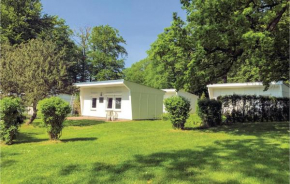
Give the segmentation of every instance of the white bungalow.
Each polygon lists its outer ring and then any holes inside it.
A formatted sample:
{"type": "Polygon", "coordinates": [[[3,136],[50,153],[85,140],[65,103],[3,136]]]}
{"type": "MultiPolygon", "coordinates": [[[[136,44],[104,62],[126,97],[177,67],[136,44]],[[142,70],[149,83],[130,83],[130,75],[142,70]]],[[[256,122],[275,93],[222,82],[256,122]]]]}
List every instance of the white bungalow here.
{"type": "MultiPolygon", "coordinates": [[[[198,101],[198,96],[195,95],[187,92],[183,90],[179,90],[177,93],[176,89],[161,89],[166,92],[164,96],[164,99],[174,96],[181,96],[185,98],[190,101],[191,106],[191,110],[190,113],[195,113],[196,109],[197,99],[198,101]]],[[[163,112],[166,112],[165,107],[163,104],[163,112]]]]}
{"type": "Polygon", "coordinates": [[[76,86],[80,88],[80,93],[81,115],[84,116],[89,116],[100,117],[105,118],[109,116],[115,118],[132,120],[133,119],[154,119],[158,118],[162,114],[163,98],[165,92],[160,90],[149,87],[131,82],[126,81],[122,79],[120,80],[114,80],[93,82],[89,82],[75,83],[75,87],[76,86]]]}
{"type": "Polygon", "coordinates": [[[233,83],[215,84],[207,85],[210,99],[217,99],[218,96],[231,95],[235,94],[240,95],[255,95],[259,96],[260,95],[264,96],[283,97],[289,97],[289,86],[286,85],[282,82],[272,82],[270,85],[269,89],[266,91],[264,91],[264,87],[262,83],[260,82],[252,82],[250,83],[233,83]]]}

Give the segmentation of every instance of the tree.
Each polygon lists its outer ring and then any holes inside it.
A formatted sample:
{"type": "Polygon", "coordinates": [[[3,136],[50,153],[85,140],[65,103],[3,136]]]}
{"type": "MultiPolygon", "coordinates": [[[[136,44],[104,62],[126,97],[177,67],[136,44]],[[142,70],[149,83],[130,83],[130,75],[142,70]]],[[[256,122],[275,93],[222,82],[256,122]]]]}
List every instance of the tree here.
{"type": "Polygon", "coordinates": [[[23,1],[7,0],[2,0],[1,3],[1,41],[8,41],[12,44],[19,44],[23,42],[27,41],[31,39],[37,38],[38,34],[44,32],[48,29],[52,29],[54,25],[53,22],[55,19],[55,17],[45,14],[41,15],[42,6],[39,0],[27,0],[23,1]]]}
{"type": "Polygon", "coordinates": [[[80,28],[78,32],[77,31],[75,35],[79,38],[80,41],[77,41],[80,52],[79,53],[79,61],[80,59],[79,66],[79,80],[80,82],[84,82],[90,79],[91,79],[90,62],[90,61],[87,55],[88,55],[89,49],[89,40],[91,32],[91,28],[89,27],[85,27],[87,28],[80,28]]]}
{"type": "Polygon", "coordinates": [[[122,36],[119,35],[119,31],[107,25],[103,26],[97,26],[93,28],[91,34],[89,42],[90,46],[90,51],[88,54],[91,60],[92,64],[92,74],[95,80],[107,80],[118,79],[122,77],[122,70],[124,67],[124,60],[127,53],[125,48],[121,45],[126,43],[122,36]]]}
{"type": "Polygon", "coordinates": [[[187,12],[187,20],[185,23],[174,13],[172,25],[164,31],[152,45],[149,51],[149,56],[156,68],[163,72],[167,79],[167,82],[177,89],[183,88],[188,91],[199,95],[206,91],[206,85],[211,83],[228,82],[239,82],[262,81],[266,90],[271,81],[289,81],[289,54],[288,50],[289,46],[289,18],[287,15],[289,4],[288,0],[277,1],[259,0],[227,0],[223,1],[215,0],[181,0],[183,7],[187,12]]]}
{"type": "Polygon", "coordinates": [[[29,124],[36,118],[37,112],[36,106],[39,101],[51,95],[62,93],[69,93],[73,89],[67,73],[67,62],[65,62],[63,58],[65,57],[64,50],[59,51],[56,44],[54,42],[47,40],[44,41],[40,39],[33,39],[25,43],[20,43],[22,44],[12,46],[8,44],[2,45],[2,53],[0,69],[0,77],[1,91],[6,94],[15,94],[18,96],[25,95],[21,96],[28,106],[32,105],[34,112],[28,123],[29,124]]]}
{"type": "Polygon", "coordinates": [[[142,60],[133,64],[130,68],[127,68],[123,71],[124,75],[124,79],[133,82],[155,88],[159,89],[172,88],[172,85],[169,84],[167,79],[167,75],[164,75],[164,69],[161,67],[159,67],[150,60],[148,59],[150,58],[146,58],[142,60]]]}
{"type": "MultiPolygon", "coordinates": [[[[159,81],[163,87],[168,88],[174,88],[178,90],[184,87],[183,81],[185,80],[185,71],[188,71],[187,65],[192,58],[192,54],[195,50],[194,40],[190,38],[188,30],[185,27],[186,23],[179,18],[174,12],[172,25],[164,30],[164,32],[159,35],[156,41],[152,44],[150,49],[148,52],[149,57],[152,62],[152,67],[157,75],[154,76],[159,78],[154,81],[159,81]]],[[[193,93],[198,94],[203,92],[205,88],[191,88],[187,90],[193,93]]]]}
{"type": "Polygon", "coordinates": [[[140,61],[135,63],[129,68],[127,68],[123,71],[124,75],[124,79],[126,80],[140,84],[142,84],[146,85],[146,73],[148,70],[148,66],[150,63],[150,59],[149,61],[146,57],[145,59],[141,60],[140,61]]]}
{"type": "Polygon", "coordinates": [[[23,1],[7,0],[2,0],[1,3],[1,43],[8,41],[11,45],[23,43],[32,39],[39,38],[44,39],[42,40],[48,39],[54,41],[57,45],[57,47],[60,51],[64,49],[65,55],[64,60],[66,60],[68,65],[68,71],[70,78],[73,82],[77,81],[78,70],[77,59],[77,48],[75,44],[71,38],[72,32],[69,27],[65,23],[65,21],[57,16],[53,16],[42,13],[42,6],[39,0],[27,0],[23,1]]]}
{"type": "Polygon", "coordinates": [[[190,87],[198,84],[189,82],[193,78],[201,79],[205,78],[203,85],[214,82],[221,77],[226,80],[228,75],[234,73],[241,68],[244,70],[249,71],[254,68],[259,74],[250,76],[247,80],[258,79],[263,82],[267,89],[271,81],[287,81],[289,77],[289,64],[288,62],[289,54],[288,50],[289,46],[289,16],[287,15],[289,2],[288,0],[277,1],[257,0],[253,1],[249,0],[244,1],[238,0],[229,0],[225,1],[211,0],[204,1],[200,0],[193,1],[189,0],[182,0],[183,8],[187,11],[188,15],[187,19],[188,21],[186,28],[189,32],[189,36],[195,41],[195,50],[188,65],[187,76],[183,84],[189,84],[190,87]]]}
{"type": "Polygon", "coordinates": [[[68,66],[67,65],[68,75],[69,77],[72,82],[76,82],[79,80],[78,77],[80,71],[78,63],[79,55],[79,50],[74,42],[71,38],[72,34],[73,36],[73,32],[69,27],[69,26],[65,24],[65,20],[61,19],[56,16],[52,16],[54,18],[52,22],[53,26],[49,29],[47,29],[39,34],[38,33],[38,37],[44,40],[49,40],[53,41],[56,45],[58,51],[64,51],[64,58],[63,58],[66,62],[68,66]]]}

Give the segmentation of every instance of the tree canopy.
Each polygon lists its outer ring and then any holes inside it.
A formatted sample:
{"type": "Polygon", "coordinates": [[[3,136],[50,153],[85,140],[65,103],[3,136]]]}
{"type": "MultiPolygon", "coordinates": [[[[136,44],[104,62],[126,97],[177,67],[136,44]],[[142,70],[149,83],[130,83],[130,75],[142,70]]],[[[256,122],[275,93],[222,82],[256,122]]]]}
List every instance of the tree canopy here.
{"type": "Polygon", "coordinates": [[[102,26],[97,26],[93,28],[89,40],[90,52],[87,54],[90,58],[92,66],[92,74],[95,80],[107,80],[118,79],[122,78],[122,71],[124,67],[124,60],[127,55],[126,50],[123,45],[127,43],[123,38],[123,37],[119,35],[119,31],[117,29],[113,28],[108,25],[102,26]]]}
{"type": "Polygon", "coordinates": [[[20,44],[28,41],[32,39],[40,38],[44,40],[46,39],[51,40],[56,44],[59,51],[64,49],[65,55],[64,59],[66,60],[69,66],[68,71],[70,78],[73,82],[78,81],[77,76],[79,72],[79,68],[77,64],[78,55],[78,51],[76,46],[74,42],[71,38],[73,32],[65,23],[65,21],[57,16],[53,16],[42,13],[42,6],[40,0],[27,0],[23,1],[7,0],[2,0],[1,3],[1,43],[7,42],[13,45],[16,44],[20,44]]]}
{"type": "Polygon", "coordinates": [[[39,0],[27,0],[23,1],[7,0],[2,0],[1,3],[1,41],[7,41],[12,44],[19,44],[25,41],[36,38],[40,34],[48,30],[53,28],[56,17],[54,16],[50,16],[46,14],[41,15],[42,6],[39,0]]]}
{"type": "Polygon", "coordinates": [[[188,23],[185,29],[188,30],[188,36],[194,40],[194,51],[190,60],[186,74],[186,79],[183,83],[188,85],[189,88],[197,86],[198,82],[190,82],[192,78],[206,78],[205,84],[215,82],[219,78],[225,78],[230,74],[242,69],[250,70],[250,68],[254,68],[259,76],[247,76],[249,81],[250,80],[259,78],[267,87],[271,81],[288,80],[289,70],[288,60],[289,56],[288,48],[289,44],[289,17],[287,14],[289,1],[277,1],[257,0],[253,1],[229,0],[225,1],[213,0],[197,0],[193,1],[189,0],[182,0],[183,7],[188,13],[187,19],[188,23]],[[202,71],[201,75],[199,71],[202,71]]]}
{"type": "Polygon", "coordinates": [[[26,43],[21,43],[21,44],[12,46],[8,44],[2,45],[2,55],[0,61],[0,70],[1,92],[5,94],[15,94],[22,97],[28,106],[32,105],[33,107],[34,113],[31,119],[32,122],[36,116],[36,106],[39,101],[51,95],[62,93],[68,93],[73,89],[67,71],[67,63],[64,59],[65,55],[63,50],[59,51],[56,44],[53,41],[37,39],[32,39],[26,43]]]}
{"type": "MultiPolygon", "coordinates": [[[[161,33],[148,51],[148,56],[152,66],[155,71],[155,76],[164,75],[159,80],[163,80],[167,85],[179,89],[183,88],[190,92],[200,95],[206,91],[206,84],[225,82],[243,82],[260,81],[264,84],[266,90],[271,81],[289,81],[289,18],[288,14],[289,10],[289,1],[287,0],[227,0],[223,1],[217,0],[181,0],[182,6],[187,13],[187,19],[185,22],[174,13],[172,24],[161,33]]],[[[136,66],[132,65],[132,69],[136,66]]]]}

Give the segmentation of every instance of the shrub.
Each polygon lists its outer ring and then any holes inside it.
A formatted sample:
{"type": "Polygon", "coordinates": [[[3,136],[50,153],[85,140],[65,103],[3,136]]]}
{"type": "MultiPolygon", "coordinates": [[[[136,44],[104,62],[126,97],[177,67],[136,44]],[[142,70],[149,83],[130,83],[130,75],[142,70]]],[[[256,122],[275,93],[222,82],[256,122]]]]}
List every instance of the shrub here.
{"type": "Polygon", "coordinates": [[[203,126],[207,127],[218,126],[216,125],[221,125],[222,120],[221,113],[221,106],[222,108],[221,102],[220,102],[216,100],[204,99],[202,99],[198,101],[198,114],[199,116],[202,120],[203,126]]]}
{"type": "Polygon", "coordinates": [[[186,121],[189,116],[190,108],[190,102],[186,99],[182,97],[178,96],[173,96],[175,97],[171,97],[164,100],[166,110],[169,114],[169,118],[174,128],[183,129],[184,129],[184,125],[186,121]]]}
{"type": "Polygon", "coordinates": [[[0,100],[0,136],[1,140],[5,142],[7,144],[12,144],[13,139],[15,138],[18,132],[18,128],[21,123],[23,123],[24,119],[23,113],[24,109],[23,105],[21,103],[19,98],[6,97],[0,100]]]}
{"type": "Polygon", "coordinates": [[[169,119],[169,113],[164,113],[161,115],[161,119],[164,121],[170,120],[169,119]]]}
{"type": "Polygon", "coordinates": [[[40,103],[39,101],[37,108],[39,112],[39,114],[43,122],[47,128],[47,130],[51,140],[56,140],[60,138],[64,120],[71,111],[69,104],[65,101],[58,97],[52,97],[41,100],[40,103]]]}
{"type": "Polygon", "coordinates": [[[227,117],[227,121],[231,123],[240,122],[252,122],[261,121],[259,122],[268,121],[289,121],[289,98],[280,98],[263,96],[249,95],[228,95],[224,96],[218,97],[218,100],[222,102],[222,113],[227,117]]]}

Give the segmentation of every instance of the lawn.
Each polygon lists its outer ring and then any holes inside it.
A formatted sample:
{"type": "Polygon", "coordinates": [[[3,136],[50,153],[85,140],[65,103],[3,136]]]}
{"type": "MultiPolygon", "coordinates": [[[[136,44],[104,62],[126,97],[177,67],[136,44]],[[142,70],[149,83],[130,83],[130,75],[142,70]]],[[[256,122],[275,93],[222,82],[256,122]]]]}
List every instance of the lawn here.
{"type": "Polygon", "coordinates": [[[172,130],[170,122],[161,120],[151,121],[109,122],[100,122],[88,120],[80,121],[66,121],[62,134],[61,141],[55,142],[49,141],[44,127],[22,125],[19,137],[13,146],[1,145],[1,183],[5,184],[24,183],[58,183],[172,183],[255,183],[272,184],[277,183],[281,184],[289,182],[289,122],[238,124],[207,129],[208,130],[197,129],[193,122],[188,123],[188,131],[172,130]]]}

